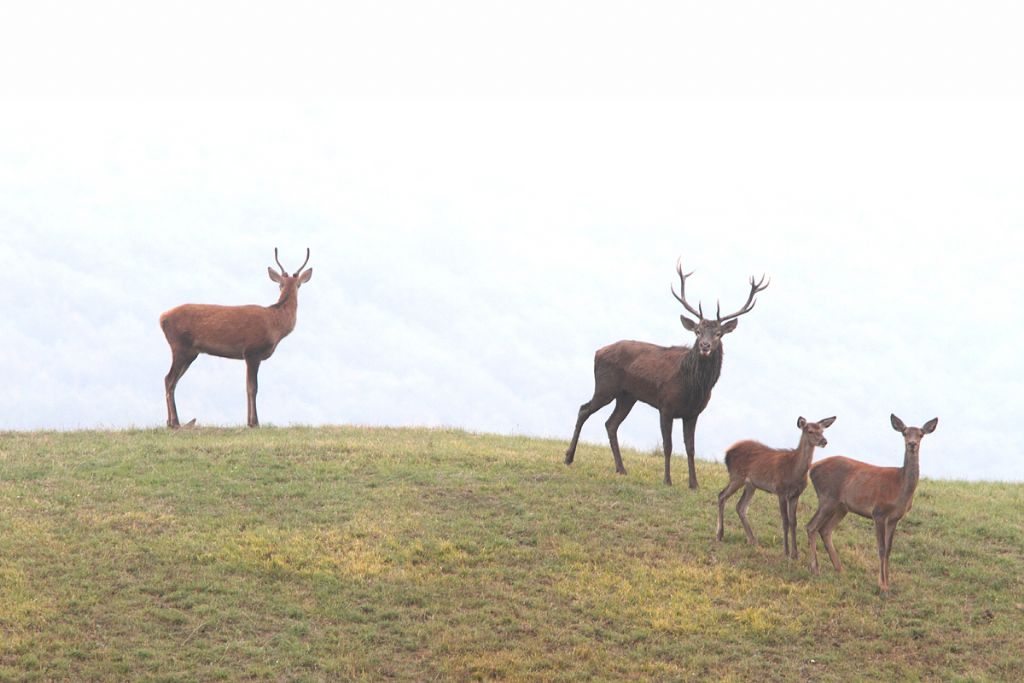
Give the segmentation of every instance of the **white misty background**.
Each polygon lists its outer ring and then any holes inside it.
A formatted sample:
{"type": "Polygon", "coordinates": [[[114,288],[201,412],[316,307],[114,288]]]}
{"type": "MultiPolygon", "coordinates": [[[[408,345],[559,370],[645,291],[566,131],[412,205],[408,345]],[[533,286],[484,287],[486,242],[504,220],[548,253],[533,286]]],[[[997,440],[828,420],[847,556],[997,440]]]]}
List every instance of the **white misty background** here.
{"type": "MultiPolygon", "coordinates": [[[[891,411],[913,426],[938,415],[939,427],[921,447],[924,476],[1024,481],[1020,341],[1024,336],[1019,270],[1024,222],[1024,111],[1016,9],[870,5],[840,11],[802,3],[778,12],[751,3],[746,13],[687,5],[541,4],[427,3],[407,6],[302,4],[284,15],[259,4],[199,11],[197,4],[157,15],[147,5],[114,2],[78,9],[19,8],[0,29],[5,101],[0,109],[0,257],[6,276],[0,291],[0,429],[157,427],[165,422],[163,380],[171,359],[156,318],[178,303],[272,304],[278,291],[265,275],[276,245],[287,268],[296,268],[310,246],[314,279],[300,291],[297,327],[261,368],[258,406],[263,424],[445,425],[480,431],[553,437],[551,466],[559,466],[580,404],[591,397],[593,351],[620,338],[689,345],[670,291],[677,256],[694,275],[687,296],[732,311],[746,299],[749,275],[768,274],[772,284],[725,342],[724,371],[697,429],[698,457],[717,459],[738,438],[795,446],[797,417],[839,416],[819,457],[839,453],[881,464],[902,463],[902,441],[888,424],[891,411]]],[[[202,356],[178,385],[179,414],[207,425],[245,424],[244,363],[202,356]]],[[[660,440],[656,411],[639,404],[619,431],[624,444],[655,451],[660,440]]],[[[582,437],[605,448],[607,408],[589,420],[582,437]]]]}

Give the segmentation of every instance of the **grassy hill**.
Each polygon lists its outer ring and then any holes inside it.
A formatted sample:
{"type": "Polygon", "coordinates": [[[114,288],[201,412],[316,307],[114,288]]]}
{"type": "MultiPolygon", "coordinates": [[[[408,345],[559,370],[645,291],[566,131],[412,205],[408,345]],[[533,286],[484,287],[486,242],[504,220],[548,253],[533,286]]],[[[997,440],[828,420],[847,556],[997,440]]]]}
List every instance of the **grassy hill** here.
{"type": "Polygon", "coordinates": [[[923,481],[893,544],[891,597],[878,595],[876,542],[869,522],[849,515],[834,536],[847,572],[837,576],[825,557],[820,578],[807,572],[804,528],[817,499],[806,491],[800,506],[800,561],[783,558],[777,501],[762,491],[749,512],[762,546],[748,547],[731,504],[723,544],[713,542],[717,492],[727,479],[721,465],[698,462],[699,491],[661,484],[661,456],[624,451],[629,477],[616,477],[608,448],[582,445],[571,469],[560,463],[566,443],[438,430],[335,428],[261,429],[0,434],[0,680],[223,680],[638,679],[900,680],[909,679],[1023,680],[1024,674],[1024,485],[923,481]]]}

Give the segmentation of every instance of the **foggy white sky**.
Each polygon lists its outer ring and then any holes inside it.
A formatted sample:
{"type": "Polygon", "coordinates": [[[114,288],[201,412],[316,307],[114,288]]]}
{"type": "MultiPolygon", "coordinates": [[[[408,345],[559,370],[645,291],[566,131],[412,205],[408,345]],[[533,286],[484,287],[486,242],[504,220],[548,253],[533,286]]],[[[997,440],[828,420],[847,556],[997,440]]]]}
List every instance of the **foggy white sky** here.
{"type": "MultiPolygon", "coordinates": [[[[272,303],[277,289],[265,276],[276,245],[292,269],[310,246],[315,277],[301,290],[297,328],[261,369],[259,406],[262,423],[440,425],[569,439],[578,406],[591,396],[593,350],[621,338],[690,344],[669,289],[677,255],[693,270],[692,295],[732,310],[745,300],[748,275],[769,273],[773,283],[726,341],[723,375],[696,431],[698,456],[717,460],[734,440],[751,437],[781,446],[796,444],[796,417],[839,416],[821,456],[841,453],[881,464],[899,464],[903,442],[888,424],[891,411],[915,426],[936,415],[940,426],[921,448],[925,476],[1024,480],[1020,344],[1024,331],[1018,263],[1024,247],[1024,116],[1017,31],[1022,15],[1013,5],[863,4],[847,11],[819,4],[760,5],[540,3],[289,4],[287,11],[256,3],[166,6],[123,3],[78,8],[42,3],[0,27],[0,258],[8,277],[0,293],[0,429],[156,426],[165,422],[162,382],[170,357],[156,318],[180,302],[272,303]]],[[[245,424],[244,364],[202,356],[178,385],[179,414],[206,424],[245,424]]],[[[640,404],[619,431],[624,442],[647,450],[660,445],[656,412],[640,404]]],[[[583,439],[604,444],[607,409],[590,418],[583,439]]]]}

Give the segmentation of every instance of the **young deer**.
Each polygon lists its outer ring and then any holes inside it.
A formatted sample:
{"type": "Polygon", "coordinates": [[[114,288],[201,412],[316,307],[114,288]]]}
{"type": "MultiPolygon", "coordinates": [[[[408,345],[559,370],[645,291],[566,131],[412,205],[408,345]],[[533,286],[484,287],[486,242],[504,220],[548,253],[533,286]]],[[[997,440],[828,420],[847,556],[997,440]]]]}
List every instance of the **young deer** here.
{"type": "Polygon", "coordinates": [[[174,395],[176,384],[199,354],[204,353],[220,357],[245,360],[247,367],[248,427],[259,427],[256,408],[257,376],[260,363],[271,356],[279,342],[292,331],[296,323],[297,303],[297,290],[312,277],[312,268],[302,272],[310,256],[308,247],[305,262],[292,275],[288,275],[278,259],[277,248],[274,249],[275,257],[280,273],[268,267],[269,278],[280,285],[280,295],[277,303],[267,307],[256,305],[227,306],[204,304],[185,304],[166,311],[160,317],[160,323],[172,353],[172,365],[165,378],[165,388],[169,428],[178,428],[179,424],[174,395]]]}
{"type": "Polygon", "coordinates": [[[718,515],[717,540],[722,542],[724,531],[724,508],[726,500],[740,488],[745,488],[736,508],[750,544],[757,543],[745,513],[757,488],[777,495],[783,526],[785,555],[797,559],[796,516],[798,499],[807,484],[807,475],[815,447],[823,447],[828,444],[822,432],[836,420],[834,416],[815,422],[807,422],[802,416],[797,419],[797,427],[802,430],[797,449],[774,449],[759,442],[748,440],[738,442],[728,449],[725,458],[730,480],[718,497],[718,515]]]}
{"type": "Polygon", "coordinates": [[[880,564],[878,586],[883,593],[889,592],[889,559],[895,527],[911,507],[919,476],[919,451],[922,438],[936,429],[938,417],[926,422],[923,427],[907,427],[893,413],[890,417],[892,427],[903,434],[905,442],[905,455],[903,468],[879,467],[841,456],[824,459],[811,468],[810,477],[818,496],[820,505],[807,526],[811,572],[819,573],[814,534],[819,533],[835,569],[841,573],[842,566],[831,539],[834,529],[849,511],[874,520],[880,564]]]}
{"type": "Polygon", "coordinates": [[[717,312],[717,320],[704,318],[700,304],[696,310],[685,300],[685,281],[692,273],[684,275],[681,265],[676,263],[681,285],[679,294],[672,293],[687,311],[698,318],[696,322],[680,315],[682,326],[697,337],[693,348],[682,346],[664,347],[639,341],[623,340],[601,348],[595,353],[594,364],[595,388],[591,399],[580,406],[574,432],[564,460],[566,465],[572,465],[583,424],[594,413],[612,401],[617,401],[612,413],[605,424],[617,473],[626,475],[618,444],[617,429],[639,400],[659,410],[664,454],[664,483],[671,485],[670,467],[672,448],[672,426],[674,419],[681,418],[689,472],[689,489],[698,488],[694,459],[694,443],[696,420],[709,402],[712,390],[720,375],[723,357],[722,336],[735,330],[739,317],[754,309],[756,294],[767,288],[763,275],[759,283],[750,278],[750,292],[746,303],[736,312],[723,317],[717,312]]]}

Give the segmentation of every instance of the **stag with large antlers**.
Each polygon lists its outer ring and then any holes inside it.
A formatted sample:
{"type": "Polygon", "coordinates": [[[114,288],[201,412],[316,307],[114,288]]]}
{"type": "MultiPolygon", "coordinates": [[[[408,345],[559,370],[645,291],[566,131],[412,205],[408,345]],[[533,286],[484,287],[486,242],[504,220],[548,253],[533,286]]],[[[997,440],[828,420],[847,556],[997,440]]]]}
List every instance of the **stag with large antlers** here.
{"type": "Polygon", "coordinates": [[[828,457],[814,465],[810,471],[810,478],[818,496],[819,506],[807,526],[811,572],[818,573],[815,533],[820,535],[836,571],[842,572],[842,565],[831,539],[833,531],[849,511],[874,520],[880,565],[878,583],[881,593],[889,593],[889,561],[895,529],[898,523],[911,508],[919,477],[919,459],[920,445],[924,435],[932,433],[937,426],[938,418],[933,418],[920,427],[908,427],[892,413],[890,419],[893,429],[901,433],[905,442],[904,467],[880,467],[841,456],[828,457]]]}
{"type": "Polygon", "coordinates": [[[290,276],[279,261],[277,247],[274,252],[280,273],[268,267],[270,280],[279,284],[280,292],[278,301],[270,306],[251,305],[227,306],[204,304],[185,304],[166,311],[160,317],[160,323],[172,353],[172,365],[165,378],[168,428],[179,428],[179,423],[174,394],[177,383],[200,353],[227,358],[245,360],[247,368],[248,427],[259,427],[256,406],[257,376],[260,363],[271,356],[279,342],[294,329],[296,322],[298,288],[312,278],[312,268],[303,271],[309,260],[310,253],[308,248],[305,262],[290,276]]]}
{"type": "Polygon", "coordinates": [[[626,474],[621,458],[616,431],[638,400],[659,410],[665,462],[664,483],[671,485],[672,422],[681,417],[689,472],[689,488],[698,488],[694,459],[694,440],[696,421],[709,402],[711,391],[720,376],[723,357],[721,337],[737,329],[737,318],[754,309],[756,295],[768,287],[763,275],[759,283],[750,277],[750,292],[746,303],[736,312],[722,317],[719,306],[715,319],[704,319],[700,302],[695,310],[686,300],[685,291],[686,281],[693,273],[684,274],[681,265],[677,263],[677,273],[680,279],[680,294],[672,294],[697,321],[680,316],[683,327],[695,335],[694,347],[679,346],[665,347],[639,341],[623,340],[601,348],[596,352],[594,364],[595,386],[593,397],[580,407],[574,433],[565,457],[566,465],[572,464],[583,423],[595,412],[615,399],[616,403],[611,415],[605,423],[617,473],[626,474]]]}

